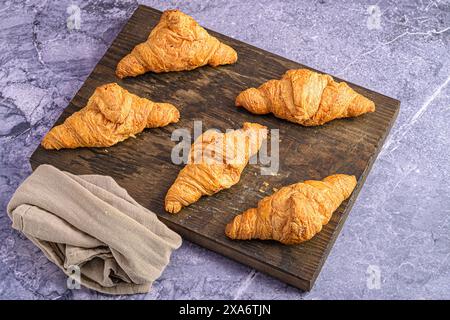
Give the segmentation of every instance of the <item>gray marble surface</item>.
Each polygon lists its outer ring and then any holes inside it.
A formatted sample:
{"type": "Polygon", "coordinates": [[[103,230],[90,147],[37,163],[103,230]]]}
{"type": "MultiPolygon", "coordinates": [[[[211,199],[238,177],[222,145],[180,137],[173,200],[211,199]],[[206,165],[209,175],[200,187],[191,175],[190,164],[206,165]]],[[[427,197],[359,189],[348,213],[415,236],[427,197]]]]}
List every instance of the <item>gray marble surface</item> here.
{"type": "MultiPolygon", "coordinates": [[[[178,8],[193,16],[204,26],[238,39],[401,100],[401,110],[398,120],[361,193],[312,291],[305,293],[247,267],[185,241],[182,247],[175,253],[169,266],[148,294],[121,298],[144,299],[236,299],[370,299],[450,298],[450,73],[450,4],[449,0],[383,1],[228,1],[196,1],[145,1],[141,2],[159,9],[178,8]]],[[[23,236],[11,229],[5,208],[14,190],[31,171],[28,158],[83,82],[136,7],[136,1],[76,1],[10,1],[0,0],[0,225],[0,299],[69,299],[112,298],[89,290],[67,290],[65,277],[23,236]],[[68,30],[66,21],[69,15],[66,10],[71,3],[79,6],[81,14],[80,30],[68,30]]]]}

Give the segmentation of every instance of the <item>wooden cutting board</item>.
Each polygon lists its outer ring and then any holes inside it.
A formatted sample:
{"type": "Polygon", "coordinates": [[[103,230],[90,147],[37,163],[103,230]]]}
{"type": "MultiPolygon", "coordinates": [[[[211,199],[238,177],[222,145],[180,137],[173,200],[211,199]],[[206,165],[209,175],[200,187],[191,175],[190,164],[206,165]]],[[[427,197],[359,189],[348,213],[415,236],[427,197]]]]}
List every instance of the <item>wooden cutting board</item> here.
{"type": "Polygon", "coordinates": [[[323,126],[306,128],[271,116],[256,116],[234,106],[234,100],[239,92],[249,87],[255,87],[270,79],[279,78],[286,70],[308,67],[209,30],[212,35],[235,48],[239,57],[237,64],[215,68],[206,66],[192,71],[160,74],[149,73],[135,78],[118,79],[114,74],[118,61],[139,43],[145,41],[150,31],[158,22],[162,12],[140,5],[58,120],[56,124],[62,123],[69,115],[83,107],[96,87],[109,82],[116,82],[131,92],[156,101],[168,102],[177,106],[181,113],[181,122],[163,128],[146,130],[135,139],[131,138],[110,148],[85,148],[73,150],[47,151],[39,146],[30,159],[33,169],[42,164],[49,164],[76,174],[93,174],[110,175],[140,203],[156,213],[163,222],[189,240],[282,280],[303,290],[310,290],[361,189],[373,163],[398,113],[400,101],[349,83],[354,89],[374,101],[377,108],[376,112],[352,119],[335,120],[323,126]],[[182,166],[171,163],[171,151],[176,142],[171,141],[171,132],[177,128],[188,128],[192,133],[194,119],[203,121],[203,130],[214,128],[222,130],[229,128],[240,128],[245,121],[257,122],[270,128],[280,130],[280,167],[277,175],[260,176],[260,165],[247,165],[238,184],[211,197],[204,197],[175,216],[164,212],[164,196],[182,166]],[[299,245],[287,246],[271,241],[230,241],[224,234],[225,225],[236,215],[250,207],[254,207],[260,199],[273,193],[273,189],[307,179],[321,179],[336,172],[356,175],[358,184],[350,199],[344,202],[334,214],[330,222],[311,240],[299,245]]]}

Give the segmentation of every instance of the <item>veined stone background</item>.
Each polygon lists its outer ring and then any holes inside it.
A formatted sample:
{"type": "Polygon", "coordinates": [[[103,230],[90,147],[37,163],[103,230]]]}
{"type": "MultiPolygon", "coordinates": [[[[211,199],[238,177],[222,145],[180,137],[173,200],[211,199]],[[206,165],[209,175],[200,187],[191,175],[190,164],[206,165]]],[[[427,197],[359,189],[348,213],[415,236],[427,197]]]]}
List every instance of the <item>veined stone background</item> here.
{"type": "MultiPolygon", "coordinates": [[[[118,297],[136,299],[371,299],[450,298],[450,7],[450,0],[385,1],[238,1],[234,0],[208,1],[138,1],[160,10],[178,8],[191,15],[203,26],[293,60],[401,100],[401,110],[397,121],[312,291],[302,292],[277,280],[186,241],[174,254],[170,264],[148,294],[118,297]]],[[[6,205],[15,189],[32,172],[28,161],[31,154],[79,88],[137,6],[139,2],[106,0],[100,1],[10,1],[0,0],[0,245],[0,299],[107,299],[116,298],[85,289],[67,290],[65,276],[25,237],[12,229],[6,213],[6,205]],[[80,28],[67,28],[68,8],[71,4],[80,8],[80,28]]]]}

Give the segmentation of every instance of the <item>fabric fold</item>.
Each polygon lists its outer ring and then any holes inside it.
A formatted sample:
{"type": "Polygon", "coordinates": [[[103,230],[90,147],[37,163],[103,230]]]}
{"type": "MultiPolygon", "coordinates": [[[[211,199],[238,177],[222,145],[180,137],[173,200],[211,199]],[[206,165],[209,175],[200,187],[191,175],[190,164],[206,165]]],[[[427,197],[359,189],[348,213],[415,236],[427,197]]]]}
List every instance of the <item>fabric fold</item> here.
{"type": "Polygon", "coordinates": [[[61,171],[50,165],[41,165],[16,191],[8,205],[7,211],[13,223],[13,228],[22,232],[40,248],[48,258],[60,267],[66,274],[70,274],[69,267],[75,265],[79,267],[81,272],[81,284],[101,292],[113,294],[127,294],[148,292],[152,282],[159,277],[169,261],[171,253],[181,245],[181,237],[161,223],[155,214],[139,204],[121,187],[111,177],[96,175],[76,175],[61,171]]]}

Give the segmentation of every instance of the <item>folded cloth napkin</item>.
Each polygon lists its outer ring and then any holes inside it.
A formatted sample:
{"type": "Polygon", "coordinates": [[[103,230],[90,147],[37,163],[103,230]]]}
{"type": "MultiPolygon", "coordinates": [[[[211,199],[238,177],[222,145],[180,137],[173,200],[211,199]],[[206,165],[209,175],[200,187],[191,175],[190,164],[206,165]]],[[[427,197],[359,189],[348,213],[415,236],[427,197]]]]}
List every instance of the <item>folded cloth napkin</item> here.
{"type": "Polygon", "coordinates": [[[12,221],[12,226],[23,233],[43,251],[45,255],[68,275],[72,274],[73,266],[79,266],[81,284],[91,289],[110,294],[131,294],[148,292],[153,281],[159,277],[168,263],[172,251],[181,245],[181,237],[159,221],[155,214],[140,205],[121,187],[110,176],[90,175],[75,175],[57,169],[49,165],[41,165],[23,183],[15,192],[7,207],[7,211],[12,221]]]}

